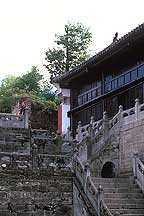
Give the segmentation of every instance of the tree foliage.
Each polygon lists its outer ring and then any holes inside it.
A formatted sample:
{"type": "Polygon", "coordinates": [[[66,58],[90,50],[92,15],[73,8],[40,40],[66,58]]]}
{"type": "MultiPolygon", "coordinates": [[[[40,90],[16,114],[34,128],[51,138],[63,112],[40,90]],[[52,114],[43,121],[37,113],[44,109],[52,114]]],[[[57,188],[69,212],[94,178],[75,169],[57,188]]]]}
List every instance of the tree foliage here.
{"type": "Polygon", "coordinates": [[[49,104],[50,104],[49,101],[53,102],[56,108],[56,106],[58,101],[58,97],[54,91],[52,90],[52,86],[45,80],[44,79],[39,70],[36,66],[33,66],[30,71],[21,76],[16,77],[14,76],[9,76],[2,80],[2,82],[0,88],[0,112],[11,112],[12,105],[14,105],[17,98],[19,98],[25,96],[30,96],[31,100],[35,103],[42,104],[46,109],[49,104]]]}
{"type": "Polygon", "coordinates": [[[31,70],[32,71],[28,72],[22,76],[21,77],[17,77],[15,81],[14,88],[15,86],[15,89],[25,90],[27,92],[34,92],[38,93],[40,90],[40,86],[41,82],[43,79],[43,75],[40,74],[39,70],[36,66],[32,66],[31,70]]]}
{"type": "Polygon", "coordinates": [[[50,48],[46,51],[46,55],[45,59],[48,63],[44,65],[48,70],[51,76],[52,77],[63,74],[65,72],[73,68],[80,63],[88,58],[87,50],[90,44],[92,37],[92,35],[89,29],[89,28],[84,27],[81,23],[75,23],[77,24],[71,23],[70,22],[65,25],[65,33],[62,35],[55,35],[56,39],[55,41],[56,47],[57,48],[50,49],[50,48]]]}

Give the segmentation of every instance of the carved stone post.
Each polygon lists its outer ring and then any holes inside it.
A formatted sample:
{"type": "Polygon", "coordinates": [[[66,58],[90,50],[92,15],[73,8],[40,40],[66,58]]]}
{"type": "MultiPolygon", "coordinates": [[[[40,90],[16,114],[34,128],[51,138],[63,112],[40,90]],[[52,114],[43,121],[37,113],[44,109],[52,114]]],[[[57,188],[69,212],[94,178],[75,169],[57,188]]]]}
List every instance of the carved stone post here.
{"type": "Polygon", "coordinates": [[[123,106],[121,104],[119,107],[119,112],[118,110],[119,114],[121,114],[123,110],[123,106]]]}
{"type": "Polygon", "coordinates": [[[24,128],[27,128],[25,129],[29,128],[29,109],[27,108],[25,108],[24,113],[24,128]]]}
{"type": "Polygon", "coordinates": [[[65,135],[64,139],[68,140],[66,141],[71,141],[72,139],[70,127],[67,128],[67,133],[65,135]]]}
{"type": "Polygon", "coordinates": [[[136,159],[138,155],[138,153],[134,153],[133,158],[133,175],[135,180],[137,177],[137,170],[136,159]]]}
{"type": "Polygon", "coordinates": [[[109,125],[107,112],[105,111],[103,114],[103,128],[104,136],[108,134],[107,133],[109,129],[109,125]]]}
{"type": "Polygon", "coordinates": [[[87,179],[90,175],[90,170],[88,162],[86,165],[85,163],[85,175],[84,186],[84,190],[86,194],[87,184],[87,179]]]}
{"type": "Polygon", "coordinates": [[[103,190],[102,186],[99,186],[98,189],[98,216],[101,216],[101,202],[103,199],[103,190]]]}
{"type": "Polygon", "coordinates": [[[32,149],[32,167],[33,171],[36,171],[38,168],[38,148],[36,144],[33,144],[32,149]]]}
{"type": "Polygon", "coordinates": [[[121,104],[119,107],[119,112],[118,110],[119,116],[119,120],[121,126],[122,118],[123,106],[121,104]]]}
{"type": "Polygon", "coordinates": [[[72,159],[72,165],[74,172],[75,173],[76,173],[77,165],[78,149],[79,148],[75,147],[74,152],[72,159]]]}
{"type": "Polygon", "coordinates": [[[87,129],[87,138],[92,139],[94,136],[94,131],[91,124],[90,123],[87,129]]]}
{"type": "Polygon", "coordinates": [[[77,133],[76,139],[79,143],[82,139],[81,126],[82,126],[81,121],[78,122],[77,133]]]}
{"type": "Polygon", "coordinates": [[[94,121],[94,117],[92,115],[90,119],[90,124],[93,125],[94,121]]]}
{"type": "Polygon", "coordinates": [[[119,216],[120,214],[117,210],[115,213],[115,216],[119,216]]]}
{"type": "Polygon", "coordinates": [[[139,112],[139,108],[140,102],[139,98],[136,98],[135,103],[135,110],[136,120],[138,120],[139,112]]]}

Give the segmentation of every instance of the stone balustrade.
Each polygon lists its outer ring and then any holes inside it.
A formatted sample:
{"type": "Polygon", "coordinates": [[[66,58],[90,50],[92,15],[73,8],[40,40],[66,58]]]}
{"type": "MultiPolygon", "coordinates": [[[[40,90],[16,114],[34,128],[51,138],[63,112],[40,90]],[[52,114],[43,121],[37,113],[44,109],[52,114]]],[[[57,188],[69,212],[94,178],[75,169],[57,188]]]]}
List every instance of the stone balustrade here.
{"type": "Polygon", "coordinates": [[[133,175],[135,179],[135,180],[143,192],[144,194],[144,168],[143,157],[140,157],[137,153],[133,155],[133,175]]]}
{"type": "MultiPolygon", "coordinates": [[[[105,111],[103,114],[103,119],[97,122],[94,121],[93,117],[91,117],[90,122],[87,126],[82,126],[80,122],[79,123],[77,131],[77,147],[78,151],[77,153],[82,163],[85,164],[88,160],[90,164],[98,156],[102,149],[105,149],[110,142],[110,140],[115,140],[114,134],[117,133],[119,134],[121,127],[121,130],[128,124],[132,122],[136,122],[144,118],[144,104],[140,104],[138,98],[134,101],[136,102],[134,107],[130,109],[127,110],[123,110],[123,108],[120,104],[118,113],[111,119],[108,119],[107,113],[105,111]]],[[[116,146],[118,145],[116,142],[116,146]]]]}
{"type": "Polygon", "coordinates": [[[27,128],[29,127],[28,116],[28,110],[29,109],[25,108],[24,114],[23,116],[19,116],[14,114],[4,113],[0,113],[0,127],[11,128],[27,128]]]}
{"type": "Polygon", "coordinates": [[[82,142],[82,140],[86,138],[86,137],[90,137],[92,139],[97,137],[102,133],[106,136],[109,132],[110,130],[114,129],[117,124],[118,128],[119,126],[127,124],[131,122],[139,120],[144,118],[144,104],[140,104],[139,101],[138,97],[135,101],[135,105],[133,108],[126,110],[123,111],[123,106],[121,105],[119,106],[119,110],[117,114],[111,119],[108,119],[107,113],[105,111],[103,114],[103,119],[100,120],[95,122],[93,117],[90,118],[90,123],[87,125],[82,126],[82,125],[81,121],[78,122],[77,133],[76,138],[78,145],[82,142]]]}
{"type": "Polygon", "coordinates": [[[144,118],[144,104],[140,104],[138,97],[135,101],[135,106],[133,108],[126,110],[122,112],[122,119],[121,123],[122,125],[127,124],[131,122],[133,122],[144,118]]]}
{"type": "Polygon", "coordinates": [[[78,122],[77,133],[76,137],[76,141],[79,143],[85,138],[91,136],[89,137],[93,137],[93,138],[98,134],[102,127],[102,120],[96,121],[95,123],[93,116],[90,119],[90,123],[88,125],[82,126],[81,121],[78,122]]]}
{"type": "Polygon", "coordinates": [[[107,216],[112,216],[107,207],[105,202],[103,198],[103,188],[101,186],[98,188],[97,189],[93,182],[91,176],[89,166],[88,164],[83,165],[82,161],[81,160],[78,156],[73,156],[75,157],[73,166],[74,168],[75,173],[76,177],[79,181],[83,189],[87,196],[94,208],[96,212],[96,215],[100,216],[101,214],[101,209],[104,209],[107,216]]]}
{"type": "Polygon", "coordinates": [[[91,154],[95,155],[98,152],[105,146],[106,142],[106,141],[116,128],[120,126],[120,121],[122,114],[123,111],[122,106],[119,106],[119,111],[113,118],[109,120],[106,112],[103,113],[103,119],[99,120],[100,121],[95,122],[93,117],[91,117],[89,125],[83,126],[81,126],[81,122],[79,122],[77,131],[77,135],[76,139],[77,139],[78,152],[82,162],[86,162],[91,154]],[[93,145],[89,144],[87,143],[93,143],[93,145]],[[87,142],[86,140],[87,138],[87,142]]]}
{"type": "MultiPolygon", "coordinates": [[[[106,112],[103,113],[103,119],[97,122],[95,122],[92,116],[88,125],[82,126],[81,122],[78,123],[77,134],[76,138],[77,142],[77,150],[74,155],[73,164],[74,172],[83,189],[94,208],[97,216],[101,215],[112,216],[103,198],[103,192],[102,188],[96,188],[92,180],[88,163],[92,165],[92,159],[97,157],[102,150],[106,149],[106,146],[111,145],[110,140],[114,146],[115,145],[119,146],[119,140],[116,139],[117,134],[119,134],[125,126],[125,125],[130,123],[139,121],[144,118],[144,104],[140,104],[139,99],[135,99],[135,106],[132,108],[127,110],[123,110],[123,108],[120,104],[118,113],[111,119],[109,120],[106,112]],[[89,152],[89,147],[91,152],[90,157],[88,156],[89,152]]],[[[140,159],[135,155],[133,160],[133,164],[134,176],[138,184],[144,193],[144,158],[140,159]]],[[[112,147],[113,149],[113,146],[109,146],[112,147]]]]}

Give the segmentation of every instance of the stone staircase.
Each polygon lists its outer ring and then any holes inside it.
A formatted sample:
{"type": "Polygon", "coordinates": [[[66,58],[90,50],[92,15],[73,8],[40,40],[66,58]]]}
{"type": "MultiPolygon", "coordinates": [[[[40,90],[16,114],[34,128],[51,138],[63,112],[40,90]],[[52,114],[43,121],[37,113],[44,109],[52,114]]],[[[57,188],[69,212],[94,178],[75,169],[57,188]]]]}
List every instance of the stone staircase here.
{"type": "Polygon", "coordinates": [[[13,170],[4,172],[0,172],[0,216],[44,216],[42,215],[49,216],[53,216],[57,215],[62,216],[72,216],[72,193],[73,189],[72,186],[72,182],[73,182],[71,173],[69,170],[65,171],[60,170],[56,171],[49,169],[48,173],[44,172],[38,173],[32,172],[28,172],[28,171],[24,173],[17,170],[13,170]]]}
{"type": "Polygon", "coordinates": [[[50,154],[52,155],[58,153],[56,154],[60,153],[58,151],[58,146],[56,144],[56,140],[53,140],[50,136],[47,130],[35,129],[31,129],[31,137],[33,141],[32,142],[36,144],[38,148],[38,153],[41,154],[50,154]]]}
{"type": "Polygon", "coordinates": [[[103,189],[103,192],[104,200],[106,204],[112,215],[134,216],[144,216],[144,198],[143,194],[140,189],[136,184],[134,184],[132,179],[128,178],[98,178],[92,177],[93,182],[97,188],[101,185],[103,189]]]}
{"type": "Polygon", "coordinates": [[[69,163],[70,157],[66,157],[62,155],[58,155],[56,151],[57,147],[55,139],[49,138],[48,134],[46,130],[33,130],[26,128],[0,127],[0,216],[73,216],[73,175],[71,171],[67,166],[69,163]]]}
{"type": "Polygon", "coordinates": [[[13,153],[20,153],[29,154],[30,152],[30,131],[29,129],[19,128],[6,128],[0,127],[0,152],[13,153]]]}

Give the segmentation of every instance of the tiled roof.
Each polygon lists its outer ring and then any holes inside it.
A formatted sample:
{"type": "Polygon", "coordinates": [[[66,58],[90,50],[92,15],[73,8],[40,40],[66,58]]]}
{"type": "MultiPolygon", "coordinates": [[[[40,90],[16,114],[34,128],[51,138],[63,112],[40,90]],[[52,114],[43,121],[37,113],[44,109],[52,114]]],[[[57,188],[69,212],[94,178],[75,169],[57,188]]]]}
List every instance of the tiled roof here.
{"type": "Polygon", "coordinates": [[[114,52],[119,49],[122,45],[126,44],[128,45],[131,40],[131,39],[135,38],[141,34],[142,33],[144,33],[144,23],[143,23],[119,39],[112,43],[107,47],[92,57],[87,60],[83,62],[79,65],[73,69],[67,72],[60,76],[54,78],[53,81],[56,83],[61,83],[65,81],[66,80],[68,81],[69,77],[70,78],[76,77],[74,76],[79,74],[76,74],[86,70],[83,69],[85,69],[90,65],[94,63],[99,63],[99,61],[103,59],[106,56],[113,53],[114,52]]]}

